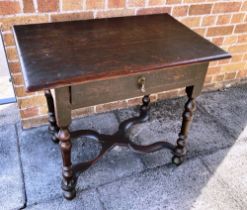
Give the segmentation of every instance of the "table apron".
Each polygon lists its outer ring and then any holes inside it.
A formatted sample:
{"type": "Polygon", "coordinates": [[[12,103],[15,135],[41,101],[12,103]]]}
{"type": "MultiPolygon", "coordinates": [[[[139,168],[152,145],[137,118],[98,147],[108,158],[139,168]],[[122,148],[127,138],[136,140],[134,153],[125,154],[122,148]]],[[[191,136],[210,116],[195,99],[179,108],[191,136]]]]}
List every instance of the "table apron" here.
{"type": "MultiPolygon", "coordinates": [[[[196,64],[177,67],[169,68],[162,69],[157,71],[153,71],[115,78],[84,83],[79,85],[75,85],[70,87],[71,103],[71,108],[74,109],[96,105],[110,102],[132,98],[145,95],[169,90],[188,86],[197,85],[201,88],[204,81],[208,63],[199,63],[201,64],[196,64]],[[145,77],[145,92],[142,92],[138,81],[140,77],[145,77]]],[[[198,95],[200,91],[199,89],[198,95]]]]}

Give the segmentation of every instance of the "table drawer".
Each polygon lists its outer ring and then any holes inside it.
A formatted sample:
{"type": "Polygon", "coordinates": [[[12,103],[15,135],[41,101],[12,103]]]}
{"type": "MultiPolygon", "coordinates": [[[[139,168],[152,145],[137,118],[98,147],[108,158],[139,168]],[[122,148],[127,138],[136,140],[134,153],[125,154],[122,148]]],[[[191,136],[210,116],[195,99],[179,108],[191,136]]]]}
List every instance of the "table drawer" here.
{"type": "Polygon", "coordinates": [[[203,64],[199,64],[180,67],[167,68],[159,70],[153,71],[121,77],[84,83],[79,85],[71,86],[71,101],[73,109],[77,108],[90,106],[109,102],[131,98],[144,95],[163,91],[175,88],[184,87],[189,85],[193,85],[196,81],[202,77],[202,69],[206,69],[205,68],[207,64],[201,63],[203,64]],[[145,93],[141,90],[142,84],[141,86],[140,82],[144,78],[145,93]]]}

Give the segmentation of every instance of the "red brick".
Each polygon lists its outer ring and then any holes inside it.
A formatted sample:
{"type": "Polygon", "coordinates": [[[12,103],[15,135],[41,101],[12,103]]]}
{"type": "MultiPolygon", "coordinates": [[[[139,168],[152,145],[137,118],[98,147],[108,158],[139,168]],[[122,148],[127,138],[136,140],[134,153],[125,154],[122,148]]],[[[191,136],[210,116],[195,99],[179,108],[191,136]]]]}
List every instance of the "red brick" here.
{"type": "Polygon", "coordinates": [[[231,34],[233,30],[233,26],[222,26],[224,27],[219,26],[217,27],[212,27],[208,29],[207,36],[218,36],[231,34]]]}
{"type": "Polygon", "coordinates": [[[33,96],[36,95],[34,94],[36,93],[32,92],[27,93],[24,87],[25,86],[14,86],[15,92],[16,97],[21,98],[19,97],[33,96]]]}
{"type": "Polygon", "coordinates": [[[243,61],[247,61],[247,54],[245,54],[243,58],[243,61]]]}
{"type": "Polygon", "coordinates": [[[247,70],[241,70],[237,72],[237,74],[236,78],[242,79],[240,78],[246,78],[247,74],[247,70]]]}
{"type": "Polygon", "coordinates": [[[234,32],[237,33],[243,33],[247,32],[247,23],[243,23],[245,24],[241,24],[237,25],[234,32]]]}
{"type": "Polygon", "coordinates": [[[37,107],[30,107],[32,108],[28,108],[26,109],[20,110],[20,114],[21,118],[28,118],[36,116],[39,114],[39,108],[37,107]]]}
{"type": "Polygon", "coordinates": [[[109,111],[112,110],[123,108],[127,108],[127,101],[118,101],[114,102],[105,104],[101,104],[96,106],[96,113],[109,111]]]}
{"type": "Polygon", "coordinates": [[[206,29],[204,28],[195,28],[197,29],[193,29],[193,31],[202,36],[206,35],[205,34],[206,29]]]}
{"type": "Polygon", "coordinates": [[[102,11],[98,11],[96,14],[96,18],[101,18],[114,17],[131,16],[135,15],[135,10],[133,9],[123,9],[119,10],[112,10],[102,11]]]}
{"type": "Polygon", "coordinates": [[[11,30],[13,25],[28,24],[41,23],[48,22],[48,15],[38,15],[40,16],[34,15],[30,15],[32,16],[17,16],[5,18],[1,20],[2,24],[2,28],[4,31],[8,31],[11,30]]]}
{"type": "Polygon", "coordinates": [[[164,0],[149,0],[148,4],[151,6],[159,6],[164,5],[166,1],[164,0]]]}
{"type": "Polygon", "coordinates": [[[169,7],[161,7],[159,8],[147,8],[138,10],[137,13],[139,15],[153,14],[164,13],[169,13],[171,12],[171,8],[169,7]]]}
{"type": "Polygon", "coordinates": [[[121,8],[125,7],[125,0],[108,0],[108,7],[111,8],[121,8]]]}
{"type": "Polygon", "coordinates": [[[72,118],[82,117],[83,116],[87,116],[95,113],[95,107],[93,106],[89,107],[80,108],[75,110],[72,110],[72,118]]]}
{"type": "Polygon", "coordinates": [[[242,63],[231,63],[227,65],[221,67],[221,71],[224,72],[235,71],[235,72],[239,70],[244,69],[245,64],[244,62],[242,63]]]}
{"type": "Polygon", "coordinates": [[[144,7],[145,5],[145,0],[128,0],[128,7],[144,7]]]}
{"type": "Polygon", "coordinates": [[[35,12],[35,10],[33,0],[23,0],[23,12],[26,13],[31,13],[35,12]]]}
{"type": "MultiPolygon", "coordinates": [[[[127,102],[128,107],[140,104],[142,104],[142,97],[136,97],[134,98],[128,99],[127,102]]],[[[157,101],[157,95],[155,94],[151,94],[150,97],[150,101],[153,102],[157,101]]]]}
{"type": "Polygon", "coordinates": [[[15,47],[8,47],[7,49],[6,47],[6,52],[8,60],[11,60],[9,61],[13,60],[17,60],[18,58],[18,56],[17,51],[15,47]]]}
{"type": "Polygon", "coordinates": [[[6,33],[8,34],[3,34],[3,38],[5,46],[13,46],[15,43],[14,38],[12,34],[13,33],[6,33]]]}
{"type": "Polygon", "coordinates": [[[9,69],[11,73],[19,73],[21,71],[20,68],[21,70],[20,63],[18,62],[11,62],[7,63],[9,64],[9,69]]]}
{"type": "Polygon", "coordinates": [[[211,13],[212,5],[213,4],[199,4],[197,5],[191,5],[189,11],[189,15],[198,15],[209,14],[211,13]]]}
{"type": "Polygon", "coordinates": [[[231,17],[231,15],[222,15],[218,16],[218,18],[216,24],[219,25],[224,25],[230,23],[231,17]]]}
{"type": "Polygon", "coordinates": [[[195,3],[206,2],[206,0],[184,0],[183,3],[195,3]]]}
{"type": "Polygon", "coordinates": [[[208,84],[212,82],[212,80],[213,76],[209,75],[206,75],[206,77],[204,81],[205,84],[208,84]]]}
{"type": "Polygon", "coordinates": [[[41,125],[48,124],[48,115],[44,115],[46,116],[39,116],[30,118],[24,119],[21,120],[22,127],[25,129],[35,127],[37,127],[41,125]]]}
{"type": "Polygon", "coordinates": [[[214,74],[218,74],[220,72],[221,68],[220,66],[215,66],[217,67],[209,67],[207,73],[209,75],[214,74]]]}
{"type": "Polygon", "coordinates": [[[224,38],[222,37],[216,37],[218,38],[213,38],[212,41],[213,43],[219,46],[221,46],[223,43],[224,38]]]}
{"type": "Polygon", "coordinates": [[[78,10],[82,9],[82,1],[80,0],[72,0],[74,1],[70,0],[63,0],[62,9],[66,11],[73,10],[78,10]]]}
{"type": "Polygon", "coordinates": [[[173,8],[172,13],[173,16],[186,16],[188,13],[188,8],[190,7],[186,6],[177,6],[173,8]]]}
{"type": "Polygon", "coordinates": [[[86,8],[87,10],[98,9],[103,9],[105,6],[105,1],[103,0],[86,0],[86,8]]]}
{"type": "Polygon", "coordinates": [[[216,13],[228,13],[235,12],[239,11],[239,10],[241,6],[241,2],[225,2],[221,3],[216,3],[213,8],[213,11],[211,12],[216,13]]]}
{"type": "Polygon", "coordinates": [[[236,36],[228,36],[230,37],[226,37],[224,40],[223,44],[226,45],[231,45],[236,43],[238,39],[238,37],[236,36]]]}
{"type": "Polygon", "coordinates": [[[241,43],[247,42],[247,34],[242,34],[244,35],[239,35],[238,38],[238,42],[241,43]]]}
{"type": "Polygon", "coordinates": [[[232,53],[243,53],[247,51],[247,44],[242,44],[238,45],[235,45],[229,48],[229,51],[232,53]]]}
{"type": "Polygon", "coordinates": [[[237,14],[233,14],[231,21],[231,23],[239,23],[244,22],[245,13],[239,13],[237,14]]]}
{"type": "Polygon", "coordinates": [[[61,14],[57,14],[51,15],[51,21],[54,22],[66,21],[79,20],[89,19],[93,19],[93,12],[83,12],[79,13],[71,13],[61,14]]]}
{"type": "Polygon", "coordinates": [[[166,3],[167,4],[179,4],[183,1],[181,0],[167,0],[166,3]]]}
{"type": "Polygon", "coordinates": [[[247,11],[247,2],[246,0],[243,4],[242,8],[240,9],[243,11],[247,11]]]}
{"type": "Polygon", "coordinates": [[[224,74],[220,74],[213,77],[213,82],[218,82],[223,81],[224,78],[224,74]]]}
{"type": "Polygon", "coordinates": [[[43,115],[48,114],[48,108],[45,104],[45,106],[39,106],[39,110],[37,111],[39,111],[39,115],[43,115]]]}
{"type": "Polygon", "coordinates": [[[8,15],[15,14],[20,12],[20,7],[19,2],[15,1],[0,1],[0,15],[8,15]]]}
{"type": "Polygon", "coordinates": [[[46,100],[44,96],[31,96],[33,97],[21,98],[23,99],[18,99],[18,103],[21,109],[32,107],[34,107],[41,106],[46,104],[46,100]]]}
{"type": "Polygon", "coordinates": [[[243,55],[241,54],[232,54],[231,63],[237,62],[241,62],[243,57],[243,55]]]}
{"type": "Polygon", "coordinates": [[[210,26],[215,24],[216,20],[216,16],[205,16],[202,21],[202,26],[210,26]]]}
{"type": "Polygon", "coordinates": [[[218,65],[229,64],[231,60],[232,59],[222,59],[224,60],[219,60],[218,63],[218,65]]]}
{"type": "Polygon", "coordinates": [[[176,90],[165,91],[165,92],[158,93],[157,97],[159,98],[157,99],[166,99],[176,97],[180,94],[179,93],[178,89],[174,89],[176,90]]]}
{"type": "Polygon", "coordinates": [[[201,18],[202,17],[188,17],[184,18],[181,20],[183,24],[184,24],[189,27],[196,27],[200,26],[201,18]]]}
{"type": "Polygon", "coordinates": [[[18,73],[19,74],[12,74],[12,77],[13,81],[12,81],[14,85],[23,85],[24,83],[24,82],[22,74],[18,73]]]}
{"type": "Polygon", "coordinates": [[[59,0],[37,0],[38,6],[38,11],[41,12],[49,12],[58,11],[59,5],[59,0]]]}
{"type": "Polygon", "coordinates": [[[212,61],[209,63],[209,67],[213,67],[217,66],[218,62],[219,61],[212,61]]]}
{"type": "Polygon", "coordinates": [[[235,79],[236,75],[236,72],[232,72],[230,73],[226,73],[224,79],[225,80],[230,80],[235,79]]]}

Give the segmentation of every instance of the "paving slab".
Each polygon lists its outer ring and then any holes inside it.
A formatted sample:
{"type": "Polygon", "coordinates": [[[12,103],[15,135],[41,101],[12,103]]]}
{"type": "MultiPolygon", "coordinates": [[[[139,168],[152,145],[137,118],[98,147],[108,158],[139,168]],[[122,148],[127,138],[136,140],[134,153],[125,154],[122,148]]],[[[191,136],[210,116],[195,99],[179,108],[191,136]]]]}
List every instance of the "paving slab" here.
{"type": "MultiPolygon", "coordinates": [[[[49,133],[47,131],[47,126],[26,130],[19,130],[20,139],[20,148],[26,186],[27,200],[28,205],[46,201],[60,196],[62,192],[60,191],[61,173],[61,160],[59,147],[60,146],[51,142],[49,133]]],[[[143,170],[144,167],[140,159],[127,149],[118,147],[113,150],[86,172],[81,174],[78,180],[77,189],[79,191],[99,186],[105,183],[111,182],[122,177],[127,176],[133,173],[143,170]]],[[[116,131],[118,127],[118,121],[113,113],[106,113],[92,116],[76,120],[74,120],[71,126],[71,130],[84,129],[93,129],[99,132],[110,134],[116,131]]],[[[97,155],[101,147],[97,142],[87,139],[78,138],[73,140],[72,159],[74,163],[91,159],[97,155]]]]}
{"type": "Polygon", "coordinates": [[[144,170],[144,166],[139,157],[136,156],[133,152],[128,149],[120,147],[117,147],[111,151],[107,154],[93,166],[91,168],[80,175],[78,180],[77,187],[80,190],[99,186],[103,184],[109,183],[122,178],[139,172],[144,170]]]}
{"type": "MultiPolygon", "coordinates": [[[[102,184],[110,182],[143,170],[144,167],[140,159],[131,151],[125,148],[119,147],[115,147],[113,150],[103,156],[103,158],[85,172],[80,175],[78,181],[77,186],[77,190],[80,191],[89,188],[96,187],[102,184]]],[[[118,126],[119,124],[114,114],[109,112],[105,114],[100,114],[93,117],[83,118],[76,121],[72,122],[72,127],[74,130],[81,129],[91,129],[96,130],[100,133],[108,134],[112,134],[118,130],[118,126]]],[[[80,138],[74,141],[76,150],[74,153],[75,155],[73,159],[75,163],[84,160],[89,160],[97,156],[100,151],[101,147],[98,143],[89,139],[82,139],[80,138]]]]}
{"type": "Polygon", "coordinates": [[[80,118],[73,120],[71,124],[71,130],[91,129],[94,130],[98,131],[99,133],[108,134],[112,134],[118,130],[118,122],[115,115],[111,112],[107,112],[107,113],[93,115],[91,116],[80,118]]]}
{"type": "Polygon", "coordinates": [[[215,209],[242,209],[241,205],[232,198],[227,189],[219,182],[213,178],[201,161],[199,159],[188,161],[179,167],[167,167],[165,166],[150,170],[146,170],[145,172],[122,179],[116,182],[99,187],[98,190],[105,209],[109,210],[113,209],[124,210],[140,210],[146,209],[151,210],[156,210],[160,209],[165,210],[174,210],[181,209],[185,210],[198,209],[202,210],[215,209]]]}
{"type": "Polygon", "coordinates": [[[218,91],[206,93],[202,94],[198,99],[198,103],[209,113],[216,118],[225,126],[237,137],[243,130],[247,124],[247,114],[246,110],[247,102],[247,84],[246,84],[232,88],[225,89],[224,91],[218,91]]]}
{"type": "Polygon", "coordinates": [[[18,209],[24,206],[25,200],[24,184],[22,175],[20,157],[18,147],[18,141],[16,133],[15,125],[9,125],[7,126],[0,126],[0,159],[1,163],[0,178],[0,209],[9,210],[18,209]]]}
{"type": "Polygon", "coordinates": [[[212,155],[203,157],[202,159],[203,161],[214,175],[220,180],[224,181],[228,187],[235,199],[242,203],[243,206],[247,207],[247,164],[246,166],[247,158],[247,147],[246,142],[242,142],[232,146],[232,147],[227,149],[218,151],[212,155]]]}
{"type": "Polygon", "coordinates": [[[60,198],[43,203],[39,203],[39,204],[28,207],[25,209],[32,210],[75,210],[79,209],[88,210],[103,210],[102,205],[99,200],[98,197],[96,190],[90,190],[88,191],[84,191],[83,193],[79,193],[77,196],[77,199],[71,200],[73,201],[68,201],[62,198],[60,198]]]}
{"type": "Polygon", "coordinates": [[[15,124],[19,122],[20,120],[19,114],[19,110],[17,104],[15,103],[10,104],[0,105],[0,126],[12,124],[15,124]]]}
{"type": "MultiPolygon", "coordinates": [[[[180,130],[182,120],[181,119],[184,105],[187,99],[186,97],[160,101],[151,105],[150,118],[147,122],[137,125],[130,132],[130,138],[135,142],[144,145],[164,140],[169,142],[175,144],[180,130]]],[[[188,157],[193,157],[199,154],[206,154],[222,148],[228,147],[234,144],[236,140],[227,129],[206,112],[198,107],[195,113],[191,128],[189,132],[188,157]]],[[[150,154],[139,155],[147,167],[154,167],[166,164],[171,162],[172,155],[169,150],[166,149],[150,154]]],[[[136,108],[118,111],[117,115],[120,120],[121,121],[136,114],[136,108]]]]}
{"type": "Polygon", "coordinates": [[[30,129],[29,130],[19,131],[20,141],[20,147],[21,157],[23,168],[24,177],[25,185],[27,200],[27,205],[33,204],[40,201],[48,200],[60,195],[60,182],[61,167],[60,152],[57,144],[54,144],[51,140],[49,133],[47,131],[47,126],[42,126],[42,127],[30,129]]]}

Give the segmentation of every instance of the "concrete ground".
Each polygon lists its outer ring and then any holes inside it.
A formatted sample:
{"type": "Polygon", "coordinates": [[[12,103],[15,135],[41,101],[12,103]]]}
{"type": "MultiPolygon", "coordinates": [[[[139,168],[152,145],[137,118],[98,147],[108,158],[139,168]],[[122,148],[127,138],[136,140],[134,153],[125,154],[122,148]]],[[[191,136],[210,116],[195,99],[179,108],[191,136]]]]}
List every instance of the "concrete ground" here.
{"type": "Polygon", "coordinates": [[[13,89],[13,86],[10,80],[10,75],[8,67],[6,55],[4,49],[3,43],[1,37],[1,33],[0,35],[0,71],[0,103],[3,103],[3,99],[12,98],[16,97],[15,96],[13,89]]]}
{"type": "MultiPolygon", "coordinates": [[[[12,209],[53,210],[57,209],[122,210],[159,210],[205,210],[247,209],[247,84],[220,91],[202,94],[197,100],[197,109],[189,136],[189,151],[187,160],[179,168],[170,163],[171,155],[169,151],[164,150],[150,154],[136,154],[126,148],[117,147],[105,156],[91,168],[79,177],[77,188],[77,197],[72,201],[67,201],[61,197],[60,183],[61,161],[58,145],[52,143],[47,132],[47,126],[26,130],[21,129],[15,105],[10,105],[0,108],[0,159],[1,163],[0,178],[0,208],[5,210],[12,209]]],[[[175,143],[181,123],[181,115],[186,97],[164,100],[151,105],[151,117],[148,122],[135,126],[130,134],[133,141],[143,144],[166,139],[175,143]]],[[[96,115],[74,120],[71,126],[72,130],[81,128],[98,130],[103,133],[112,133],[117,130],[119,122],[131,116],[136,115],[137,108],[133,108],[96,115]]],[[[100,147],[97,143],[88,139],[74,139],[73,144],[73,161],[85,160],[93,157],[98,151],[100,147]]]]}
{"type": "Polygon", "coordinates": [[[15,96],[12,84],[9,79],[10,78],[9,74],[8,76],[0,76],[0,100],[3,99],[10,98],[14,98],[15,96]]]}

